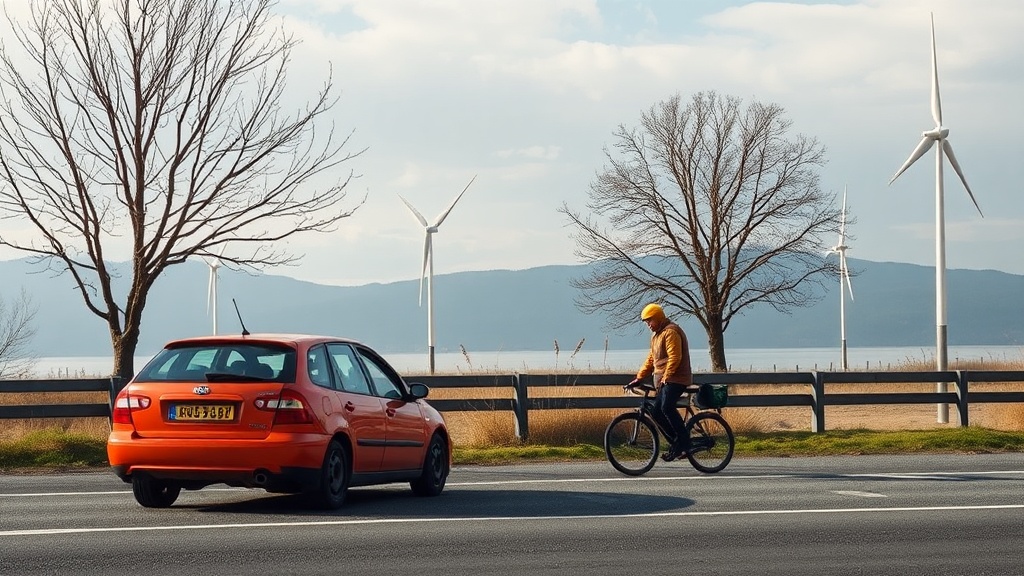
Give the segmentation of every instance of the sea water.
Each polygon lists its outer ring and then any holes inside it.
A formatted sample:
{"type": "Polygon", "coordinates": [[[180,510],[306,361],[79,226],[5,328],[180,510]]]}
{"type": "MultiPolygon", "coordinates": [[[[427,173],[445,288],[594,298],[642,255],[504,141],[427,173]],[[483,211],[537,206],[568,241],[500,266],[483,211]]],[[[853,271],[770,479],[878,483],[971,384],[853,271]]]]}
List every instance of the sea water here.
{"type": "MultiPolygon", "coordinates": [[[[574,353],[563,351],[445,351],[435,352],[435,372],[440,374],[554,372],[564,371],[633,373],[647,356],[648,350],[583,350],[574,353]]],[[[838,370],[842,367],[839,348],[759,348],[726,350],[726,360],[731,371],[765,372],[786,371],[838,370]]],[[[849,348],[847,352],[849,368],[857,370],[888,370],[910,363],[935,363],[935,347],[914,347],[869,347],[849,348]]],[[[111,374],[113,362],[110,356],[94,357],[43,357],[36,360],[33,371],[35,378],[75,378],[102,377],[111,374]]],[[[1024,362],[1024,346],[950,346],[946,352],[950,369],[956,369],[956,362],[1024,362]]],[[[419,353],[403,353],[383,354],[386,360],[402,374],[426,374],[430,368],[426,351],[419,353]]],[[[706,349],[691,349],[691,362],[695,372],[710,372],[710,358],[706,349]]],[[[136,371],[149,361],[150,356],[137,356],[135,362],[136,371]]]]}

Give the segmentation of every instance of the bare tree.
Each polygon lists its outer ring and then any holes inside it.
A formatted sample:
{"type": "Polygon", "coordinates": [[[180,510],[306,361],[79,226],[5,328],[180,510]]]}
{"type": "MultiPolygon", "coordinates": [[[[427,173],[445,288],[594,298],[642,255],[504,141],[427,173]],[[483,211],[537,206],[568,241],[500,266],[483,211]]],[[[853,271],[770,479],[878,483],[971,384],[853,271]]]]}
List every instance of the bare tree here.
{"type": "Polygon", "coordinates": [[[0,215],[30,223],[34,237],[28,241],[0,235],[0,244],[28,253],[56,273],[70,273],[87,308],[107,324],[112,342],[115,375],[130,378],[147,295],[166,268],[197,256],[220,257],[230,265],[255,269],[293,263],[300,257],[287,252],[280,241],[303,233],[332,231],[360,205],[343,206],[351,170],[339,177],[331,171],[355,155],[344,151],[350,135],[337,135],[327,116],[336,104],[330,76],[310,101],[294,110],[285,110],[286,71],[295,39],[272,25],[269,0],[33,0],[28,23],[18,23],[8,13],[17,45],[0,49],[0,215]],[[128,255],[131,272],[119,294],[109,260],[119,252],[128,255]]]}
{"type": "Polygon", "coordinates": [[[707,333],[712,370],[726,371],[724,333],[735,316],[749,307],[763,303],[784,311],[818,300],[820,291],[815,290],[829,273],[836,274],[835,265],[822,257],[823,234],[838,231],[839,210],[833,207],[836,198],[820,192],[817,170],[824,163],[824,150],[814,138],[787,136],[791,125],[778,105],[752,103],[743,108],[739,99],[703,91],[684,104],[679,95],[658,104],[642,115],[639,129],[619,127],[614,135],[614,151],[605,150],[609,165],[598,174],[590,189],[587,216],[564,205],[559,210],[567,216],[577,244],[577,256],[594,265],[590,274],[573,282],[580,291],[577,303],[584,312],[607,312],[612,326],[621,327],[638,320],[640,307],[651,300],[661,302],[667,311],[695,317],[707,333]]]}
{"type": "Polygon", "coordinates": [[[29,346],[31,341],[35,334],[35,328],[33,322],[36,311],[28,294],[23,289],[19,298],[8,304],[0,294],[0,378],[9,378],[13,376],[24,376],[32,367],[36,359],[29,346]]]}

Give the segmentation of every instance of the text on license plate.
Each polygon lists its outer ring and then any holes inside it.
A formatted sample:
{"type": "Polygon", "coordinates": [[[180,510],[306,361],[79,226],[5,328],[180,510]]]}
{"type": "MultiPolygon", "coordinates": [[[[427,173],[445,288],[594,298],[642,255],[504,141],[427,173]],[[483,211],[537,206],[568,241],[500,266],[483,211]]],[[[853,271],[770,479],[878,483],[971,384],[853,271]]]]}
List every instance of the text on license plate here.
{"type": "Polygon", "coordinates": [[[234,405],[207,405],[179,404],[171,406],[169,413],[169,420],[210,421],[230,421],[234,419],[234,405]]]}

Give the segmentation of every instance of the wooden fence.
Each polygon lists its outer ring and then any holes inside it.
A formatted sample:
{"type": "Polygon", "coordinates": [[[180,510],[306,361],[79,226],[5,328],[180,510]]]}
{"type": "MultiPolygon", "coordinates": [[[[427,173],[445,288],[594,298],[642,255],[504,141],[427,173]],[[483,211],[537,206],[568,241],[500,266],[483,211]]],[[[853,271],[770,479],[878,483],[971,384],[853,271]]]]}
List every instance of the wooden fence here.
{"type": "MultiPolygon", "coordinates": [[[[825,432],[825,406],[912,404],[948,405],[954,408],[961,426],[969,426],[970,404],[1024,402],[1024,371],[814,372],[726,373],[701,373],[694,376],[695,383],[726,384],[730,386],[729,407],[807,407],[811,412],[811,428],[813,432],[825,432]],[[887,391],[855,393],[829,391],[828,385],[839,384],[887,385],[887,387],[928,383],[937,385],[934,392],[898,392],[887,391]],[[971,391],[971,385],[985,383],[1017,383],[1016,389],[999,391],[971,391]],[[756,386],[763,389],[763,385],[772,385],[773,393],[743,393],[756,386]]],[[[429,399],[430,404],[442,412],[497,410],[513,413],[516,438],[525,439],[529,437],[529,412],[539,410],[565,409],[634,408],[638,403],[638,398],[622,395],[621,386],[633,378],[632,374],[538,374],[453,375],[439,376],[414,375],[406,377],[407,381],[421,382],[435,389],[475,389],[472,399],[429,399]],[[572,387],[609,387],[609,396],[572,396],[572,387]],[[558,387],[566,395],[530,397],[530,390],[558,387]],[[491,396],[479,398],[480,389],[496,391],[491,396]]],[[[0,395],[0,419],[109,417],[111,402],[122,384],[117,379],[68,379],[64,380],[20,380],[0,381],[0,393],[65,392],[108,392],[110,400],[104,404],[5,405],[0,395]]]]}

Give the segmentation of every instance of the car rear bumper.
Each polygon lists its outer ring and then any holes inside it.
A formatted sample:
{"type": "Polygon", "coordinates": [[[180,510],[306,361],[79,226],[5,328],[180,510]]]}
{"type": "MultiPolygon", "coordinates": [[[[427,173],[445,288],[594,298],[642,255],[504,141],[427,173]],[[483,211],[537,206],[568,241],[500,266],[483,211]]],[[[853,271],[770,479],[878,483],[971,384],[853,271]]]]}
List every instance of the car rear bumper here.
{"type": "Polygon", "coordinates": [[[300,491],[317,486],[321,466],[329,437],[315,434],[274,434],[259,440],[217,439],[156,439],[138,438],[132,432],[115,432],[109,436],[107,445],[108,459],[115,474],[126,482],[130,482],[133,475],[142,474],[153,478],[179,481],[185,488],[197,488],[216,483],[223,483],[231,486],[258,487],[272,491],[289,492],[300,491]]]}

